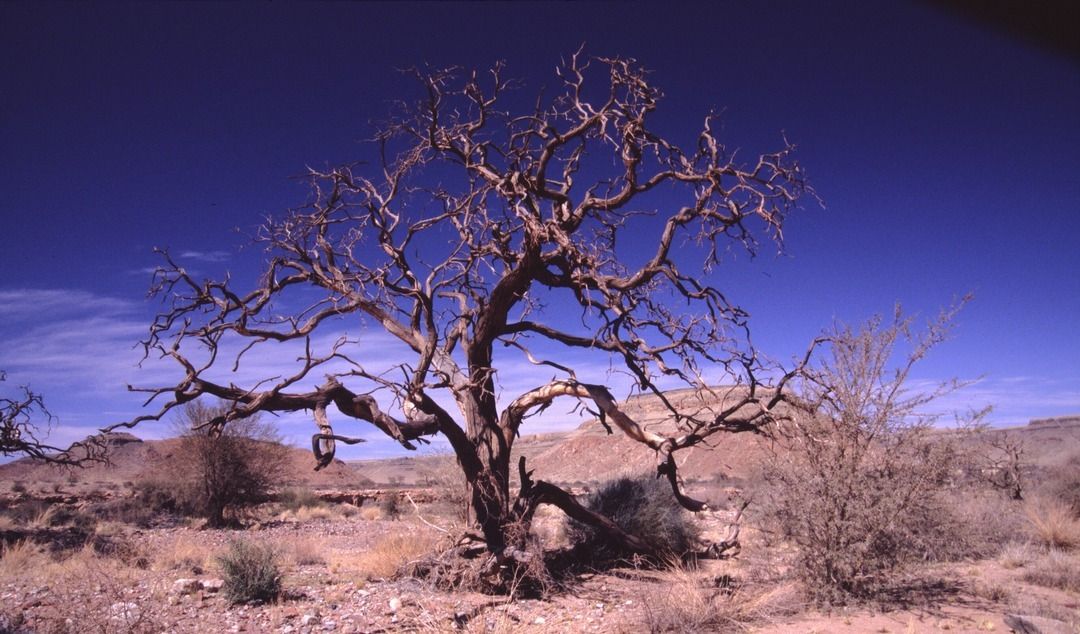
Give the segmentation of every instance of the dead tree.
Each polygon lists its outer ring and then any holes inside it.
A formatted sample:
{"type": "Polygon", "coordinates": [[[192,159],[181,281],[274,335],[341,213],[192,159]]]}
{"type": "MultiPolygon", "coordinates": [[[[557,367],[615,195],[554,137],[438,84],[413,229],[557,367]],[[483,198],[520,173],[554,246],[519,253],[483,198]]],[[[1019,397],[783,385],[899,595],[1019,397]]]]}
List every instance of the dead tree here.
{"type": "MultiPolygon", "coordinates": [[[[36,460],[64,466],[77,466],[90,462],[103,462],[105,458],[106,443],[104,436],[92,436],[65,449],[47,444],[39,438],[44,423],[46,427],[55,419],[45,405],[43,397],[26,386],[21,386],[17,395],[0,397],[0,454],[7,456],[24,456],[36,460]]],[[[0,382],[6,381],[6,374],[0,370],[0,382]]]]}
{"type": "Polygon", "coordinates": [[[1023,500],[1024,485],[1025,447],[1022,438],[1003,430],[986,430],[981,433],[976,469],[980,478],[994,488],[1003,491],[1013,500],[1023,500]]]}
{"type": "Polygon", "coordinates": [[[518,536],[538,504],[553,504],[578,520],[600,526],[633,550],[648,546],[585,508],[568,493],[521,470],[523,487],[516,500],[511,494],[511,450],[525,420],[560,398],[583,401],[601,420],[652,450],[681,504],[695,512],[705,506],[682,493],[673,455],[720,432],[755,431],[772,419],[793,373],[771,373],[773,385],[763,384],[764,365],[749,343],[746,313],[706,280],[731,247],[755,252],[762,242],[780,244],[784,219],[810,189],[789,145],[743,165],[716,139],[714,115],[707,116],[692,148],[682,149],[650,127],[662,95],[632,59],[584,57],[579,51],[558,68],[558,93],[514,114],[503,108],[518,95],[499,64],[486,74],[454,70],[414,71],[424,96],[400,109],[375,139],[382,164],[309,172],[313,195],[307,205],[264,224],[259,235],[268,255],[262,279],[252,290],[238,291],[230,280],[199,282],[167,256],[152,290],[172,303],[152,324],[144,349],[179,363],[185,375],[175,386],[136,389],[167,400],[158,411],[122,424],[130,427],[205,395],[230,401],[231,409],[211,422],[217,428],[259,412],[311,410],[318,430],[312,441],[318,468],[329,464],[340,436],[330,422],[330,411],[370,423],[409,450],[428,436],[442,433],[452,447],[469,490],[471,517],[493,561],[506,562],[522,555],[518,536]],[[623,413],[608,388],[577,374],[562,350],[617,360],[635,380],[636,388],[662,399],[681,428],[677,435],[652,433],[623,413]],[[306,351],[294,369],[250,386],[211,380],[208,370],[240,359],[265,342],[306,341],[306,351]],[[383,330],[411,351],[393,376],[364,369],[364,342],[340,339],[329,349],[315,350],[313,335],[341,325],[342,318],[383,330]],[[722,413],[706,417],[675,410],[658,387],[660,377],[703,388],[735,375],[742,384],[722,413]],[[497,371],[514,354],[554,373],[554,378],[500,404],[497,371]],[[331,362],[350,364],[313,389],[297,389],[310,374],[331,362]],[[449,409],[432,397],[448,392],[449,409]]]}

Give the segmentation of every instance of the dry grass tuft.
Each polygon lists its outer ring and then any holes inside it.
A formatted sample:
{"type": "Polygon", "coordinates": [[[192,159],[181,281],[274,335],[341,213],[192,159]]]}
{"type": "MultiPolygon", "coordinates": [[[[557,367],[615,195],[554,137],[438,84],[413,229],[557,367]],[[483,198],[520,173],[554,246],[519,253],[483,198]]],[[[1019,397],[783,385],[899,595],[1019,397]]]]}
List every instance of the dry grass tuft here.
{"type": "Polygon", "coordinates": [[[395,534],[386,536],[378,540],[369,550],[360,553],[338,554],[330,556],[331,572],[355,573],[364,580],[384,579],[392,577],[405,566],[431,552],[435,547],[438,540],[436,536],[427,532],[417,530],[404,534],[395,534]]]}
{"type": "Polygon", "coordinates": [[[1071,507],[1059,500],[1050,500],[1044,499],[1030,501],[1025,508],[1025,512],[1032,535],[1039,544],[1051,549],[1068,549],[1080,546],[1080,522],[1074,516],[1071,507]]]}
{"type": "Polygon", "coordinates": [[[288,540],[283,540],[279,545],[279,549],[284,555],[288,563],[294,566],[313,565],[325,564],[326,560],[322,553],[321,549],[309,539],[295,538],[288,540]]]}
{"type": "Polygon", "coordinates": [[[40,564],[41,560],[47,558],[40,547],[27,540],[21,540],[0,548],[0,578],[8,579],[25,576],[28,571],[40,564]]]}
{"type": "Polygon", "coordinates": [[[301,506],[293,510],[286,509],[278,515],[278,519],[285,521],[295,521],[301,523],[305,523],[313,521],[337,519],[341,514],[333,507],[323,505],[321,506],[301,506]]]}
{"type": "Polygon", "coordinates": [[[154,564],[156,568],[166,570],[186,570],[198,575],[206,570],[209,560],[213,558],[214,553],[208,551],[205,545],[199,542],[194,535],[180,534],[171,543],[157,551],[154,564]]]}
{"type": "Polygon", "coordinates": [[[976,581],[972,588],[973,595],[994,603],[1003,603],[1011,600],[1012,594],[1008,587],[1000,583],[981,581],[976,581]]]}
{"type": "Polygon", "coordinates": [[[383,519],[383,512],[378,506],[365,506],[360,509],[360,518],[369,521],[374,521],[383,519]]]}
{"type": "Polygon", "coordinates": [[[1072,592],[1080,592],[1080,557],[1060,550],[1052,550],[1033,562],[1026,569],[1023,576],[1024,580],[1042,586],[1056,588],[1072,592]]]}
{"type": "Polygon", "coordinates": [[[1015,569],[1023,567],[1027,565],[1035,558],[1036,554],[1030,544],[1024,543],[1012,543],[1003,548],[998,557],[998,561],[1003,568],[1008,569],[1015,569]]]}
{"type": "Polygon", "coordinates": [[[797,613],[803,609],[798,590],[792,583],[763,588],[711,583],[693,572],[680,566],[673,566],[656,586],[646,591],[642,598],[644,617],[643,628],[650,632],[747,631],[753,626],[778,616],[797,613]]]}

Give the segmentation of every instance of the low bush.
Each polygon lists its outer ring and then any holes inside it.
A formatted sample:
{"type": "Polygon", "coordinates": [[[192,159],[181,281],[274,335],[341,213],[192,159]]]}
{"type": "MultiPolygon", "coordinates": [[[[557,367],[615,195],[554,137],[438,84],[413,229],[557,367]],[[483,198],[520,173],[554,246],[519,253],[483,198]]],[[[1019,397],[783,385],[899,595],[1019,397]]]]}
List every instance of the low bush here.
{"type": "Polygon", "coordinates": [[[222,571],[224,583],[223,589],[227,598],[234,603],[266,603],[276,598],[281,593],[281,576],[277,563],[277,555],[272,547],[238,539],[230,542],[226,550],[217,560],[222,571]]]}
{"type": "Polygon", "coordinates": [[[764,469],[765,489],[758,506],[770,526],[799,548],[795,572],[815,603],[839,606],[854,601],[894,601],[903,588],[905,570],[928,560],[944,560],[991,554],[1006,542],[1007,526],[981,535],[971,533],[968,524],[986,513],[956,502],[971,493],[961,480],[967,455],[960,436],[935,434],[935,418],[922,413],[933,400],[956,388],[951,382],[925,393],[909,390],[905,384],[912,367],[948,334],[949,312],[920,332],[898,310],[890,323],[878,317],[855,329],[840,324],[828,333],[830,355],[808,369],[799,390],[802,405],[793,412],[792,422],[782,426],[764,469]]]}
{"type": "Polygon", "coordinates": [[[399,499],[397,495],[387,495],[379,502],[379,508],[382,514],[385,519],[394,520],[398,519],[401,515],[401,511],[399,499]]]}
{"type": "MultiPolygon", "coordinates": [[[[624,531],[640,538],[654,548],[651,553],[640,553],[655,562],[682,558],[699,544],[700,529],[688,512],[678,504],[668,483],[649,476],[623,477],[602,484],[585,500],[585,507],[609,518],[624,531]]],[[[631,558],[634,554],[626,551],[612,542],[603,532],[591,526],[575,522],[569,526],[569,536],[576,549],[594,563],[612,562],[631,558]]]]}

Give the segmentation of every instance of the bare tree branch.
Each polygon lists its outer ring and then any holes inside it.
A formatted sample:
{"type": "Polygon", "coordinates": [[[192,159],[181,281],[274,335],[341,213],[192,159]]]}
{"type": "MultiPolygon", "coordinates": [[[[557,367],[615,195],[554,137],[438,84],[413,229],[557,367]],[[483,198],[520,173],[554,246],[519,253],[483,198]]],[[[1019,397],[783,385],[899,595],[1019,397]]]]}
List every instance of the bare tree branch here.
{"type": "MultiPolygon", "coordinates": [[[[265,223],[256,239],[266,247],[266,266],[256,285],[242,291],[229,279],[198,282],[165,252],[151,292],[168,302],[142,343],[145,354],[175,361],[184,376],[175,385],[134,389],[162,402],[157,411],[113,427],[159,419],[170,410],[208,394],[233,404],[208,424],[217,428],[261,411],[311,410],[318,430],[312,441],[318,466],[333,460],[335,443],[355,440],[334,430],[327,413],[330,403],[345,417],[365,421],[409,448],[438,432],[449,439],[469,487],[473,517],[493,554],[503,552],[510,513],[510,453],[523,421],[563,396],[588,401],[622,433],[658,452],[659,469],[685,507],[704,508],[680,491],[673,454],[722,432],[760,431],[781,416],[785,386],[806,364],[783,373],[761,361],[750,343],[746,312],[709,283],[709,272],[733,246],[754,254],[766,243],[782,244],[782,225],[803,195],[815,196],[788,143],[743,165],[722,145],[711,113],[686,149],[658,133],[651,121],[663,98],[643,67],[631,59],[590,57],[578,50],[557,69],[560,89],[525,112],[511,113],[505,95],[515,87],[499,64],[486,74],[455,69],[412,69],[421,91],[417,101],[402,106],[374,139],[381,163],[373,167],[348,165],[307,174],[312,193],[307,203],[265,223]],[[678,432],[667,436],[648,430],[621,411],[609,390],[575,369],[576,358],[591,354],[621,363],[641,391],[656,394],[677,422],[678,432]],[[363,342],[340,339],[327,350],[317,348],[318,334],[359,322],[402,343],[410,358],[396,360],[400,378],[366,372],[359,362],[372,363],[363,342]],[[240,386],[215,381],[210,372],[224,366],[237,370],[264,346],[303,340],[305,351],[293,371],[240,386]],[[681,411],[662,393],[661,379],[705,390],[720,381],[738,381],[739,393],[718,416],[681,411]],[[500,411],[496,371],[514,355],[555,369],[565,376],[515,397],[500,411]],[[441,391],[451,398],[457,411],[445,410],[433,397],[441,391]],[[655,209],[651,192],[663,187],[666,210],[655,209]],[[330,375],[319,387],[310,387],[315,370],[330,375]],[[551,349],[573,351],[575,359],[564,359],[551,349]],[[381,408],[374,395],[392,395],[381,408]],[[771,386],[759,376],[780,377],[771,386]]],[[[538,482],[539,496],[572,514],[582,511],[538,482]]]]}

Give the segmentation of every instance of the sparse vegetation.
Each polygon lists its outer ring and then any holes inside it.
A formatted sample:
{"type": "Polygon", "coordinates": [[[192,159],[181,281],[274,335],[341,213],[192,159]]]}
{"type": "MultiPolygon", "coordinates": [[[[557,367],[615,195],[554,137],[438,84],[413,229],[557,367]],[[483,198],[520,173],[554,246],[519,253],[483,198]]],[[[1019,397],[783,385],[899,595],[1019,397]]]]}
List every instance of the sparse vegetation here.
{"type": "Polygon", "coordinates": [[[277,554],[271,546],[258,544],[244,539],[234,539],[229,544],[225,552],[216,559],[223,573],[225,595],[234,603],[264,603],[274,600],[281,592],[281,575],[277,561],[277,554]]]}
{"type": "Polygon", "coordinates": [[[227,411],[225,405],[209,406],[195,401],[184,408],[176,424],[182,435],[178,450],[150,468],[137,486],[137,495],[146,507],[155,511],[177,512],[205,517],[209,526],[218,527],[228,524],[227,515],[242,507],[268,500],[272,488],[279,482],[288,449],[281,444],[274,428],[261,422],[257,417],[247,418],[229,426],[217,437],[212,434],[208,422],[227,411]]]}
{"type": "Polygon", "coordinates": [[[282,505],[285,510],[296,512],[302,508],[311,508],[322,507],[327,504],[310,489],[301,487],[286,487],[279,492],[276,496],[277,501],[282,505]]]}
{"type": "Polygon", "coordinates": [[[1069,549],[1080,546],[1080,523],[1073,514],[1071,507],[1061,500],[1044,498],[1030,501],[1025,506],[1025,513],[1033,539],[1048,549],[1069,549]]]}
{"type": "Polygon", "coordinates": [[[647,589],[642,597],[645,630],[652,633],[694,633],[712,631],[731,632],[746,631],[753,625],[781,615],[797,613],[801,608],[797,591],[789,584],[768,588],[741,586],[732,578],[720,584],[676,563],[647,589]]]}
{"type": "Polygon", "coordinates": [[[1074,518],[1080,519],[1080,453],[1071,456],[1066,462],[1054,470],[1042,487],[1042,497],[1058,500],[1070,510],[1074,518]]]}
{"type": "Polygon", "coordinates": [[[792,422],[782,428],[782,439],[773,452],[764,474],[769,484],[765,509],[770,518],[799,549],[798,570],[807,590],[817,602],[834,604],[877,598],[890,589],[896,571],[939,552],[948,552],[958,537],[959,523],[950,522],[948,491],[953,488],[953,470],[961,455],[954,441],[933,436],[933,418],[921,414],[928,402],[955,387],[947,384],[930,393],[909,393],[905,384],[912,367],[945,337],[951,314],[945,314],[917,336],[911,320],[897,312],[890,324],[876,318],[856,330],[840,325],[829,334],[831,358],[809,371],[803,387],[803,405],[792,422]],[[894,359],[904,344],[911,348],[901,360],[894,359]]]}
{"type": "Polygon", "coordinates": [[[1036,584],[1072,592],[1080,592],[1080,556],[1057,549],[1051,549],[1033,561],[1024,568],[1023,579],[1036,584]]]}
{"type": "Polygon", "coordinates": [[[391,578],[410,563],[426,555],[430,554],[437,541],[429,531],[410,531],[406,534],[389,534],[378,539],[371,548],[352,556],[338,555],[332,558],[332,565],[335,570],[356,573],[360,578],[370,580],[391,578]]]}
{"type": "Polygon", "coordinates": [[[395,520],[399,518],[401,514],[400,502],[398,496],[394,494],[390,494],[383,497],[379,504],[379,508],[384,518],[392,520],[395,520]]]}

